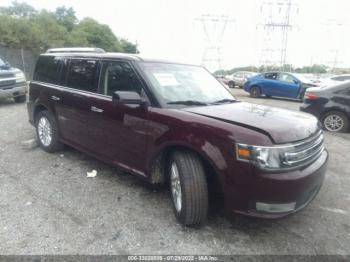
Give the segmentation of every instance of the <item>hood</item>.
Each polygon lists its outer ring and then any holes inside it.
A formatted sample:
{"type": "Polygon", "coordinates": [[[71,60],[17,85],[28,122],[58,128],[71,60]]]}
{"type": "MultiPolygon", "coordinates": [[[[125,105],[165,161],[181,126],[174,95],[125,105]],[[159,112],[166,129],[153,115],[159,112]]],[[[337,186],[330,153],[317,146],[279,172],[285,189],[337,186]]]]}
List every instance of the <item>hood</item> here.
{"type": "Polygon", "coordinates": [[[15,74],[21,72],[19,69],[10,67],[6,68],[4,67],[0,67],[0,77],[14,77],[15,74]]]}
{"type": "Polygon", "coordinates": [[[252,129],[268,135],[274,143],[279,144],[293,142],[308,138],[319,130],[318,121],[315,117],[309,114],[283,109],[265,106],[242,102],[235,102],[237,103],[199,107],[193,107],[182,109],[188,112],[212,118],[252,129]]]}

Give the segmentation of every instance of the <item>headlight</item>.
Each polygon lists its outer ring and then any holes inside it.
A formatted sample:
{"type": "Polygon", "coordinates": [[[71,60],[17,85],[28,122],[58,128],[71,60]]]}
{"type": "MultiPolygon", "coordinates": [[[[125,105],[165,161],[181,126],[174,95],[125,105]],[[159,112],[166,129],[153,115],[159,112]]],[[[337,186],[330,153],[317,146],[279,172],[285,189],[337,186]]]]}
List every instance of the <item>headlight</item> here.
{"type": "Polygon", "coordinates": [[[261,146],[255,146],[243,144],[236,144],[236,152],[237,160],[251,163],[263,170],[273,171],[299,168],[312,162],[320,156],[324,150],[323,143],[323,136],[321,131],[314,136],[302,142],[269,147],[261,146]]]}
{"type": "Polygon", "coordinates": [[[24,73],[20,72],[15,74],[16,82],[17,83],[25,82],[26,81],[24,73]]]}
{"type": "Polygon", "coordinates": [[[263,169],[282,169],[283,158],[286,150],[282,148],[264,147],[253,146],[242,144],[237,144],[237,159],[241,161],[250,162],[259,167],[263,169]]]}

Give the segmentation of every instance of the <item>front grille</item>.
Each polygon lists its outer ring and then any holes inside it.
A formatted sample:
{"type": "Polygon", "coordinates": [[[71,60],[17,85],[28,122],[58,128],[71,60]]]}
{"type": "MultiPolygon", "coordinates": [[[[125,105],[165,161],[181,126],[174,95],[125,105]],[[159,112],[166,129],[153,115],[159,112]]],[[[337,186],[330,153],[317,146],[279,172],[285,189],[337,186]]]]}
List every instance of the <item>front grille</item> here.
{"type": "Polygon", "coordinates": [[[0,74],[0,81],[2,79],[9,78],[13,78],[16,76],[12,73],[2,73],[4,74],[0,74]]]}
{"type": "Polygon", "coordinates": [[[323,134],[321,130],[317,133],[317,134],[310,138],[305,140],[305,141],[298,143],[292,145],[294,151],[290,152],[285,152],[284,155],[283,164],[287,166],[298,166],[310,163],[317,159],[322,153],[324,149],[323,142],[323,134]]]}
{"type": "Polygon", "coordinates": [[[16,80],[14,79],[0,79],[0,87],[1,89],[5,89],[6,87],[11,86],[16,84],[16,80]]]}

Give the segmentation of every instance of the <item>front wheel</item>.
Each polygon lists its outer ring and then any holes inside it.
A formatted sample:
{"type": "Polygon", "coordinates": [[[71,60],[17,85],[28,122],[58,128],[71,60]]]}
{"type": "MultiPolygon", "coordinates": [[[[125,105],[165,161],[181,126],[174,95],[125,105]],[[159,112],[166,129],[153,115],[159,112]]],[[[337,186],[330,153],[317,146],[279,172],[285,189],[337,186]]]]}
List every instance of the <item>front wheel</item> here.
{"type": "Polygon", "coordinates": [[[323,116],[322,121],[323,127],[327,130],[331,132],[346,132],[348,129],[349,131],[349,120],[345,114],[341,112],[337,111],[330,111],[323,116]]]}
{"type": "Polygon", "coordinates": [[[250,90],[250,96],[254,98],[259,98],[261,96],[261,92],[259,88],[257,86],[253,86],[250,90]]]}
{"type": "Polygon", "coordinates": [[[175,151],[170,158],[170,163],[168,169],[174,214],[182,225],[198,225],[204,223],[207,217],[208,209],[208,188],[204,168],[198,156],[193,153],[186,151],[175,151]]]}
{"type": "Polygon", "coordinates": [[[59,150],[63,148],[63,144],[59,141],[59,137],[58,126],[54,116],[50,111],[44,110],[45,111],[40,111],[35,118],[35,124],[37,136],[39,143],[40,147],[44,150],[48,152],[54,152],[59,150]]]}

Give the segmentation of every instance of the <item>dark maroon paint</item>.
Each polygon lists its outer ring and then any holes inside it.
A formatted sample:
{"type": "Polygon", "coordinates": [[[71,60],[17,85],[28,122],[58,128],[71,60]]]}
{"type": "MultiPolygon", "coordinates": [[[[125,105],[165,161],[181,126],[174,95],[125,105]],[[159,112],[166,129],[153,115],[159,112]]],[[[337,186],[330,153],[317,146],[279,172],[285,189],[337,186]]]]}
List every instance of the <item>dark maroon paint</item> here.
{"type": "MultiPolygon", "coordinates": [[[[324,177],[328,155],[326,150],[315,162],[304,168],[283,173],[265,173],[249,163],[236,161],[235,142],[266,146],[302,140],[318,131],[317,120],[307,114],[238,102],[233,104],[178,109],[162,108],[152,103],[148,106],[126,105],[114,105],[110,97],[34,81],[30,85],[30,96],[28,106],[30,122],[34,121],[36,109],[43,107],[53,112],[57,118],[63,142],[106,162],[153,182],[153,167],[161,155],[176,147],[182,147],[195,151],[212,167],[219,182],[224,198],[224,204],[227,211],[269,218],[285,216],[285,213],[272,214],[257,212],[254,207],[255,201],[275,203],[296,201],[299,210],[312,200],[321,186],[324,177]],[[89,110],[92,105],[105,110],[102,115],[89,110]],[[56,102],[49,98],[54,94],[62,99],[56,102]]],[[[131,59],[125,59],[131,63],[137,63],[131,59]]]]}

